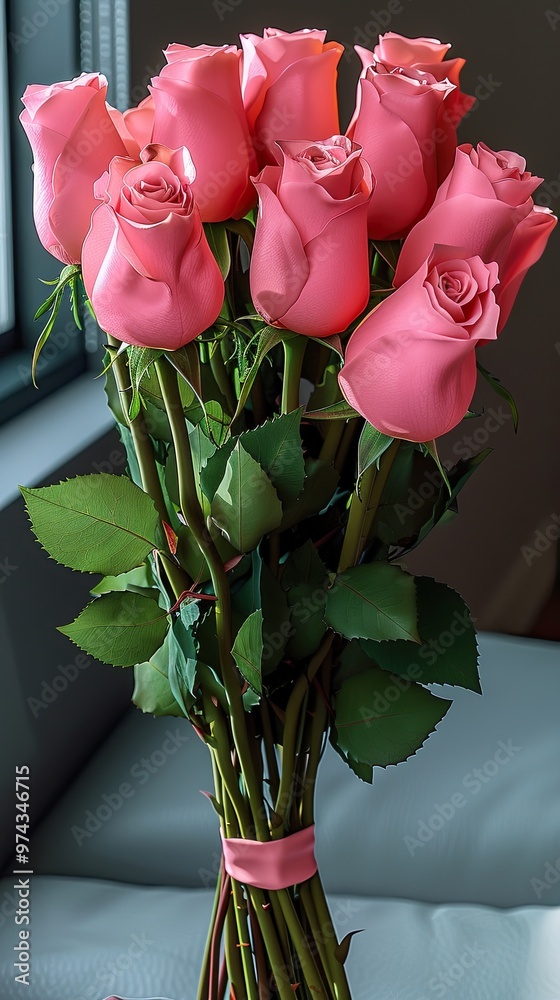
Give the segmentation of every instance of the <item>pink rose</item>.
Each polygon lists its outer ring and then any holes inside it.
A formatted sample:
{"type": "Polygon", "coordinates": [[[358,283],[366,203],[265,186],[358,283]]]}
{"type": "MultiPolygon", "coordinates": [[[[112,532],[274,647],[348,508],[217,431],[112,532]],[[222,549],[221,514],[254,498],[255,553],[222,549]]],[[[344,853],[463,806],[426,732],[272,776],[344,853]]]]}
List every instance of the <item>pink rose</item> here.
{"type": "Polygon", "coordinates": [[[268,323],[310,336],[326,337],[343,331],[367,305],[370,288],[367,229],[367,207],[372,188],[371,173],[358,145],[339,135],[319,142],[289,141],[277,143],[281,165],[265,167],[255,180],[260,204],[250,271],[251,295],[256,308],[268,323]]]}
{"type": "Polygon", "coordinates": [[[152,141],[155,110],[153,98],[150,94],[136,106],[122,113],[114,109],[110,109],[111,116],[117,129],[127,148],[129,157],[137,158],[141,150],[152,141]]]}
{"type": "Polygon", "coordinates": [[[438,246],[414,275],[400,288],[385,300],[361,323],[348,342],[344,366],[339,375],[340,386],[349,403],[380,431],[389,436],[419,442],[428,442],[451,430],[465,415],[473,396],[477,377],[475,346],[481,340],[496,339],[499,311],[493,290],[498,282],[498,269],[495,263],[486,264],[477,256],[470,256],[457,248],[438,246]]]}
{"type": "Polygon", "coordinates": [[[326,30],[305,29],[291,33],[268,27],[262,37],[252,34],[240,35],[243,52],[243,70],[242,85],[243,99],[260,165],[274,164],[276,160],[274,145],[275,141],[336,135],[340,132],[336,86],[338,64],[345,48],[337,42],[325,42],[326,30]]]}
{"type": "Polygon", "coordinates": [[[526,271],[540,258],[557,220],[550,210],[535,206],[531,195],[542,180],[525,170],[525,161],[517,154],[507,151],[494,152],[482,143],[475,149],[467,144],[458,148],[453,169],[438,191],[433,205],[426,217],[415,226],[403,245],[394,280],[396,286],[402,285],[413,275],[437,243],[464,246],[470,255],[478,255],[488,263],[494,261],[498,263],[500,284],[495,295],[501,310],[499,330],[503,329],[526,271]]]}
{"type": "Polygon", "coordinates": [[[451,168],[457,143],[456,129],[461,120],[471,109],[475,103],[475,98],[460,91],[460,74],[466,60],[460,58],[445,59],[451,45],[435,39],[422,37],[410,39],[393,32],[388,32],[380,36],[378,43],[371,54],[364,49],[356,48],[365,65],[366,57],[371,61],[371,55],[377,61],[383,63],[387,68],[410,67],[429,73],[438,81],[448,80],[457,88],[448,94],[440,113],[439,126],[444,132],[438,151],[439,183],[443,180],[451,168]]]}
{"type": "Polygon", "coordinates": [[[141,163],[128,158],[114,158],[108,172],[96,185],[96,195],[104,201],[93,214],[90,230],[84,244],[82,262],[84,283],[101,327],[118,339],[134,345],[175,350],[192,340],[215,321],[223,304],[224,289],[221,273],[206,240],[191,187],[196,172],[186,148],[174,150],[151,144],[141,152],[141,163]]]}
{"type": "Polygon", "coordinates": [[[370,166],[376,182],[368,213],[368,228],[371,239],[384,240],[402,238],[428,210],[436,194],[438,182],[438,155],[445,145],[437,140],[446,138],[438,124],[441,108],[454,86],[447,81],[440,82],[431,74],[413,68],[387,69],[380,62],[365,68],[359,84],[356,110],[347,134],[363,147],[363,154],[370,166]]]}
{"type": "Polygon", "coordinates": [[[222,221],[231,218],[242,218],[255,203],[255,192],[250,180],[257,167],[241,97],[239,63],[242,53],[234,46],[215,47],[203,45],[194,48],[173,43],[165,52],[168,63],[152,81],[151,91],[155,113],[152,141],[173,147],[185,145],[191,153],[196,169],[196,178],[193,189],[202,220],[206,222],[222,221]]]}
{"type": "Polygon", "coordinates": [[[94,183],[107,169],[112,157],[126,154],[126,149],[111,119],[110,110],[106,104],[107,81],[101,74],[83,74],[77,78],[48,86],[34,85],[27,87],[22,99],[26,108],[19,117],[34,153],[34,219],[39,238],[46,249],[65,264],[79,263],[83,241],[89,228],[91,215],[97,204],[94,194],[94,183]]]}

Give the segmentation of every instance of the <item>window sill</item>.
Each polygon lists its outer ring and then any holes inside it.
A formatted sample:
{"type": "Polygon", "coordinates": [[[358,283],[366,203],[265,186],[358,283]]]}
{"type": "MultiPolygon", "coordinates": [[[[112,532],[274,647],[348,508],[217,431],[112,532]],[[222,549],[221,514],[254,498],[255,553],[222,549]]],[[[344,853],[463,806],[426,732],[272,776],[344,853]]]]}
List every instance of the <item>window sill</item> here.
{"type": "Polygon", "coordinates": [[[81,376],[0,427],[0,451],[4,473],[0,483],[0,510],[19,497],[18,485],[34,486],[44,480],[55,470],[103,435],[114,426],[114,419],[108,408],[102,382],[90,374],[81,376]]]}

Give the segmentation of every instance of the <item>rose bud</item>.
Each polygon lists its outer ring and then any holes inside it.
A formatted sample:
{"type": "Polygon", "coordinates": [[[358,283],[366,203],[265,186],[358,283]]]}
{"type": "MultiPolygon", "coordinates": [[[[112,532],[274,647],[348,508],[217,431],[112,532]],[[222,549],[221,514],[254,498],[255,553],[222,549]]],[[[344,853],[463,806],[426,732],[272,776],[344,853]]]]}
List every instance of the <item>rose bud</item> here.
{"type": "Polygon", "coordinates": [[[203,45],[194,48],[173,43],[165,52],[168,63],[152,81],[151,91],[155,112],[152,141],[173,147],[185,145],[191,153],[196,169],[196,178],[193,189],[202,220],[207,223],[242,217],[256,204],[255,192],[250,180],[257,167],[241,97],[239,61],[242,53],[234,46],[215,47],[203,45]]]}
{"type": "Polygon", "coordinates": [[[436,243],[464,246],[471,255],[478,255],[486,262],[497,261],[499,268],[499,286],[496,290],[496,298],[501,310],[499,330],[505,325],[521,283],[530,266],[540,258],[557,220],[550,210],[535,205],[532,196],[542,179],[525,170],[525,160],[514,152],[502,151],[496,153],[481,142],[476,149],[466,143],[458,148],[453,169],[438,191],[433,205],[426,217],[417,224],[406,239],[401,252],[394,280],[395,285],[402,285],[416,271],[436,243]]]}
{"type": "Polygon", "coordinates": [[[191,187],[196,171],[186,148],[174,150],[151,144],[141,152],[141,163],[128,158],[114,158],[108,172],[96,185],[96,194],[103,203],[94,211],[90,230],[84,244],[82,264],[84,283],[101,327],[118,339],[132,345],[175,350],[192,340],[215,321],[223,304],[224,286],[220,271],[207,242],[191,187]]]}
{"type": "Polygon", "coordinates": [[[260,166],[276,162],[274,143],[279,140],[299,139],[304,136],[331,136],[340,132],[336,87],[337,67],[344,50],[343,46],[336,42],[325,42],[326,30],[304,29],[291,33],[272,28],[264,29],[263,37],[252,34],[240,35],[243,51],[243,70],[242,85],[243,99],[260,166]]]}
{"type": "Polygon", "coordinates": [[[367,229],[367,208],[372,188],[371,170],[361,155],[361,147],[342,136],[334,136],[321,142],[289,141],[277,143],[281,165],[265,167],[255,180],[260,205],[250,271],[251,294],[256,308],[268,323],[310,336],[325,337],[344,331],[368,304],[370,287],[367,229]]]}
{"type": "Polygon", "coordinates": [[[438,155],[443,146],[436,141],[439,116],[445,100],[454,87],[449,81],[439,81],[431,74],[412,68],[392,69],[376,62],[365,69],[359,84],[356,110],[347,134],[363,147],[363,154],[370,166],[376,182],[368,213],[368,229],[371,239],[386,240],[402,238],[418,220],[424,216],[434,200],[438,183],[438,155]]]}
{"type": "Polygon", "coordinates": [[[110,110],[106,104],[107,80],[100,74],[83,74],[77,78],[48,86],[34,85],[27,87],[22,99],[26,108],[19,117],[34,153],[34,219],[39,238],[46,249],[65,264],[79,263],[82,245],[89,228],[91,215],[97,205],[94,193],[94,183],[107,169],[112,157],[126,155],[127,150],[112,120],[110,110]]]}
{"type": "Polygon", "coordinates": [[[442,435],[457,425],[466,414],[474,393],[477,375],[475,348],[478,342],[496,339],[500,312],[494,292],[498,279],[498,266],[494,263],[486,264],[478,256],[470,257],[458,248],[438,246],[414,275],[386,299],[361,323],[348,342],[344,364],[339,375],[339,383],[346,399],[371,424],[386,435],[416,442],[428,442],[442,435]]]}

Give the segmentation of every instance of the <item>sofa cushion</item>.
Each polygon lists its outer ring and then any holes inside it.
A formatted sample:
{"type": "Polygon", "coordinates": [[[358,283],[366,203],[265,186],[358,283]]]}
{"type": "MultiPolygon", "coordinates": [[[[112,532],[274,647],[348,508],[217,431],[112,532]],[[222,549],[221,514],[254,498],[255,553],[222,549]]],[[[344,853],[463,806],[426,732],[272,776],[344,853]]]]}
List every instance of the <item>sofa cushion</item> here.
{"type": "MultiPolygon", "coordinates": [[[[407,898],[438,902],[470,902],[500,906],[560,904],[560,731],[556,717],[560,696],[560,661],[556,644],[485,635],[480,637],[483,696],[453,688],[454,703],[436,732],[414,758],[399,766],[376,770],[373,788],[354,777],[329,747],[320,769],[318,793],[318,859],[327,889],[331,892],[407,898]]],[[[186,721],[146,717],[132,709],[33,836],[35,870],[47,874],[89,876],[149,884],[205,887],[215,880],[220,848],[216,815],[199,790],[212,788],[207,751],[186,721]]]]}
{"type": "MultiPolygon", "coordinates": [[[[532,907],[509,911],[475,906],[441,906],[401,900],[335,896],[329,900],[339,936],[361,927],[366,929],[353,940],[347,965],[354,1000],[430,1000],[447,995],[455,1000],[554,1000],[560,996],[560,908],[532,907]]],[[[213,896],[210,890],[141,887],[91,879],[35,877],[32,889],[32,941],[30,986],[24,990],[28,1000],[101,1000],[112,993],[124,997],[167,997],[176,1000],[193,1000],[213,896]]],[[[13,953],[17,929],[10,914],[0,936],[0,995],[3,1000],[20,1000],[24,987],[14,982],[13,953]]],[[[11,882],[0,883],[0,898],[9,898],[11,882]]]]}

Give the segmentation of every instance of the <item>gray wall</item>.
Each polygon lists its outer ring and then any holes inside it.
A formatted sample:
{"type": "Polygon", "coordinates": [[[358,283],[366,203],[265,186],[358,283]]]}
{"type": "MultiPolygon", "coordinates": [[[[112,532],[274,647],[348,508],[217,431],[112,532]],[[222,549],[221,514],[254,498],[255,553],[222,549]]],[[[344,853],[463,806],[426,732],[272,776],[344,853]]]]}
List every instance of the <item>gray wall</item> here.
{"type": "MultiPolygon", "coordinates": [[[[555,534],[554,514],[560,516],[560,464],[557,458],[557,437],[560,424],[560,334],[558,323],[559,232],[553,233],[548,252],[526,281],[512,317],[498,344],[485,347],[482,363],[501,378],[515,396],[520,410],[520,431],[515,439],[511,420],[493,420],[489,407],[500,413],[501,400],[484,390],[480,398],[487,408],[485,417],[455,430],[441,447],[443,458],[479,449],[469,438],[478,427],[479,446],[494,447],[494,453],[468,484],[462,497],[460,519],[433,535],[409,561],[409,569],[436,576],[461,590],[482,627],[521,632],[529,629],[554,580],[557,548],[546,537],[555,534]]],[[[534,4],[495,0],[444,3],[403,0],[334,3],[323,0],[286,0],[281,5],[248,0],[216,0],[199,4],[134,0],[131,32],[133,98],[138,101],[150,76],[164,63],[160,52],[171,40],[190,44],[235,42],[239,32],[260,32],[269,25],[292,31],[303,26],[328,28],[329,37],[345,43],[350,51],[355,39],[375,38],[375,18],[387,29],[410,36],[427,35],[453,42],[452,54],[467,58],[462,88],[480,97],[480,103],[460,129],[460,141],[486,141],[493,149],[510,148],[524,155],[532,172],[542,175],[552,187],[545,189],[545,203],[557,211],[560,207],[560,163],[559,92],[560,23],[541,0],[534,4]]],[[[355,54],[344,56],[339,77],[343,128],[351,115],[359,63],[355,54]]],[[[558,16],[560,7],[551,2],[558,16]]]]}

